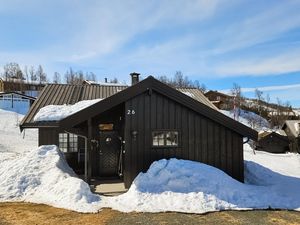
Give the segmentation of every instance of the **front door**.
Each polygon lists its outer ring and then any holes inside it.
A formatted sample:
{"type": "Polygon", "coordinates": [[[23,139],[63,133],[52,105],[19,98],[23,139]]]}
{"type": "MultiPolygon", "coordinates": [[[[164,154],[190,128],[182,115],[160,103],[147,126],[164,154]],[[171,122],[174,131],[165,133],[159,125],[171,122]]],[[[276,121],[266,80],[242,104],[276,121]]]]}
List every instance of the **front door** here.
{"type": "Polygon", "coordinates": [[[121,143],[120,138],[117,132],[115,131],[102,131],[100,132],[99,153],[100,159],[99,166],[99,176],[104,177],[114,177],[118,176],[118,168],[119,160],[121,149],[121,143]]]}

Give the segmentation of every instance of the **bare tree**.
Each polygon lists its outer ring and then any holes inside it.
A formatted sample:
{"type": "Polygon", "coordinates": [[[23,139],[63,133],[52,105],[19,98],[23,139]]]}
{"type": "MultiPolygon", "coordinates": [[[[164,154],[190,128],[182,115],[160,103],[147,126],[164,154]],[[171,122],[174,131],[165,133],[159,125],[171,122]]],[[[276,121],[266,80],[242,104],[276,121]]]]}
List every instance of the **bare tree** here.
{"type": "Polygon", "coordinates": [[[233,97],[232,107],[234,111],[234,118],[237,119],[240,115],[240,110],[243,100],[242,91],[241,93],[241,88],[237,83],[233,83],[233,86],[230,92],[233,97]]]}
{"type": "Polygon", "coordinates": [[[30,80],[33,82],[37,81],[37,78],[34,67],[32,65],[29,69],[30,80]]]}
{"type": "Polygon", "coordinates": [[[27,65],[25,65],[23,71],[24,76],[26,79],[27,84],[29,81],[29,76],[28,69],[27,65]]]}
{"type": "Polygon", "coordinates": [[[257,102],[257,109],[260,116],[260,120],[259,123],[260,125],[262,124],[262,120],[261,116],[262,118],[263,104],[264,99],[263,96],[263,92],[256,88],[255,90],[255,94],[257,102]]]}
{"type": "Polygon", "coordinates": [[[96,76],[93,72],[89,72],[87,73],[86,74],[86,79],[90,81],[96,81],[96,76]]]}
{"type": "Polygon", "coordinates": [[[61,76],[58,72],[54,72],[53,79],[53,83],[56,84],[57,84],[61,83],[61,76]]]}
{"type": "Polygon", "coordinates": [[[115,76],[114,78],[110,80],[110,83],[118,83],[118,80],[115,76]]]}
{"type": "Polygon", "coordinates": [[[10,62],[12,63],[6,63],[8,64],[4,65],[4,77],[6,81],[13,78],[22,80],[23,78],[24,80],[23,74],[20,68],[19,64],[18,64],[14,62],[10,62]]]}
{"type": "Polygon", "coordinates": [[[39,65],[37,70],[36,73],[37,80],[38,80],[40,84],[42,83],[46,83],[47,81],[47,76],[43,69],[41,65],[39,65]]]}

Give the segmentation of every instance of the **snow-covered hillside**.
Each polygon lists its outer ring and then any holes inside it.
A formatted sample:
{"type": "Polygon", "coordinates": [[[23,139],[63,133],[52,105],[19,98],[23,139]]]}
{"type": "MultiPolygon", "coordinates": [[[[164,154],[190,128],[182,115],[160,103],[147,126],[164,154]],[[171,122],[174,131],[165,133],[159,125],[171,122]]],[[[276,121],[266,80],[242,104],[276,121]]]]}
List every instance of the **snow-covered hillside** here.
{"type": "Polygon", "coordinates": [[[300,210],[300,154],[272,154],[264,152],[254,152],[248,144],[244,144],[245,168],[246,183],[240,183],[218,169],[201,163],[178,159],[162,160],[154,162],[146,173],[140,173],[127,193],[116,197],[106,197],[93,194],[85,182],[77,178],[74,172],[70,169],[59,150],[54,146],[35,147],[37,140],[24,140],[18,135],[18,129],[15,125],[15,120],[5,118],[14,117],[10,113],[2,111],[0,115],[1,133],[6,133],[7,142],[0,146],[0,201],[26,201],[36,203],[41,203],[82,212],[95,212],[104,207],[108,207],[126,212],[136,211],[147,212],[177,211],[191,213],[202,213],[230,209],[235,210],[272,208],[300,210]],[[1,126],[5,124],[6,130],[1,126]],[[23,154],[13,153],[17,151],[23,154]]]}
{"type": "Polygon", "coordinates": [[[25,131],[26,132],[21,134],[18,126],[23,117],[23,115],[13,112],[0,109],[0,152],[21,153],[34,149],[38,146],[38,134],[37,129],[29,129],[25,131]]]}
{"type": "MultiPolygon", "coordinates": [[[[240,114],[238,118],[236,120],[242,123],[247,126],[252,128],[258,131],[270,129],[270,125],[268,121],[262,117],[258,115],[253,112],[247,111],[240,109],[240,114]]],[[[223,114],[233,119],[234,117],[234,112],[232,111],[220,110],[223,114]]]]}

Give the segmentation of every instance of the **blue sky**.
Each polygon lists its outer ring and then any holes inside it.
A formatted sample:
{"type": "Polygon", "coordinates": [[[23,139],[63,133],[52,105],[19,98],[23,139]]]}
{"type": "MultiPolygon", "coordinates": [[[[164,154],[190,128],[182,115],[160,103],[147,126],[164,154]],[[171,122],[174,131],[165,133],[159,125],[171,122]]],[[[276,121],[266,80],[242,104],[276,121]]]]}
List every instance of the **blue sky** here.
{"type": "Polygon", "coordinates": [[[300,0],[213,0],[131,1],[54,0],[50,1],[26,0],[12,0],[8,1],[0,0],[0,68],[9,61],[18,62],[21,66],[41,64],[51,78],[56,70],[62,74],[70,67],[76,70],[90,71],[96,73],[98,80],[103,81],[104,77],[116,77],[129,83],[129,73],[135,71],[141,73],[143,77],[150,75],[162,75],[173,76],[176,71],[180,70],[191,79],[196,79],[205,84],[209,89],[218,90],[226,90],[231,88],[234,82],[242,86],[245,96],[253,96],[253,89],[258,88],[263,90],[265,94],[269,93],[274,102],[278,97],[283,101],[290,101],[294,107],[300,107],[300,0]]]}

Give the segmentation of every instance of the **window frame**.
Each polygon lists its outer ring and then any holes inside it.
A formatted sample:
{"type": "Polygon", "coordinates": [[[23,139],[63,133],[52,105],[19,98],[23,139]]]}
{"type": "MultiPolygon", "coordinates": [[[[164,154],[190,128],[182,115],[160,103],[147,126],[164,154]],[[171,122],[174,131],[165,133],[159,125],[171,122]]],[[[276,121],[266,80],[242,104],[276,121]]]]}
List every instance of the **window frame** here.
{"type": "Polygon", "coordinates": [[[181,145],[181,132],[177,129],[155,129],[151,131],[151,147],[154,148],[179,148],[181,145]],[[166,136],[167,132],[177,132],[177,143],[178,141],[177,145],[166,145],[166,136]],[[164,136],[164,145],[153,145],[153,141],[154,133],[157,132],[163,132],[164,136]]]}
{"type": "Polygon", "coordinates": [[[79,136],[75,134],[71,133],[70,133],[63,132],[58,134],[58,146],[61,152],[66,153],[78,153],[79,151],[79,144],[78,140],[79,136]],[[63,147],[61,147],[61,142],[63,145],[63,147]],[[63,149],[66,149],[66,151],[61,150],[63,149]]]}

